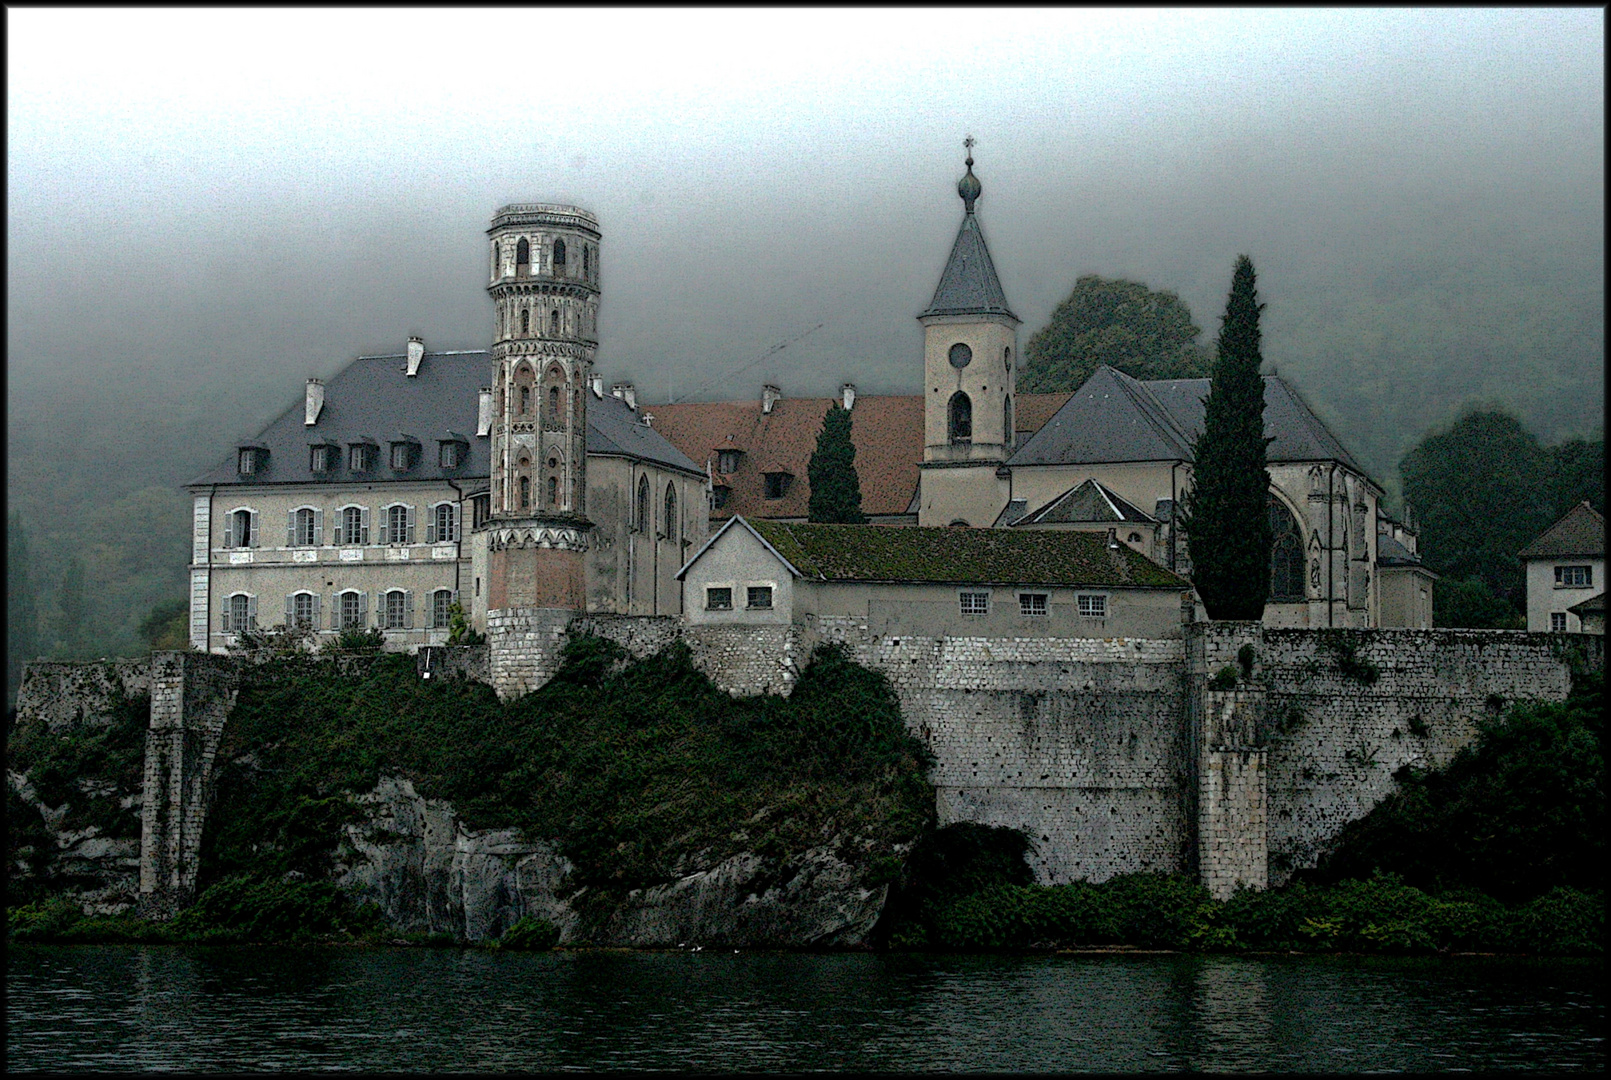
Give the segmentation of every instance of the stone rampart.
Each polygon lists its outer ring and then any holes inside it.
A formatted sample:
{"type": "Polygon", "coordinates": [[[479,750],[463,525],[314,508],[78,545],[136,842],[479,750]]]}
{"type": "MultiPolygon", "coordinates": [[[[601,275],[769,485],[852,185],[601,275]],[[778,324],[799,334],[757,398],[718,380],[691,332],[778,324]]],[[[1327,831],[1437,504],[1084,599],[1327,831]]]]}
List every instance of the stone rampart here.
{"type": "Polygon", "coordinates": [[[150,691],[150,659],[139,658],[80,662],[31,661],[25,665],[15,705],[19,724],[41,721],[54,733],[83,724],[94,726],[109,722],[113,703],[118,696],[135,697],[150,691]]]}

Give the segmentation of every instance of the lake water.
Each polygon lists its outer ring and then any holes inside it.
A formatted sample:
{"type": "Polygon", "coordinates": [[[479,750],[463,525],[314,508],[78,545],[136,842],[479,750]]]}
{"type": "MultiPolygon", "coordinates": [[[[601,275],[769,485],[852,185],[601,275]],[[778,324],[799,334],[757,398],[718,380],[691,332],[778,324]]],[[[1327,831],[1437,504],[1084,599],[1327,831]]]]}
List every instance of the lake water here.
{"type": "Polygon", "coordinates": [[[1468,1069],[1601,1069],[1606,1065],[1601,964],[1468,958],[1208,957],[1159,955],[958,956],[848,954],[587,952],[530,954],[425,949],[13,946],[7,951],[7,1070],[483,1070],[638,1069],[750,1070],[1317,1071],[1468,1069]]]}

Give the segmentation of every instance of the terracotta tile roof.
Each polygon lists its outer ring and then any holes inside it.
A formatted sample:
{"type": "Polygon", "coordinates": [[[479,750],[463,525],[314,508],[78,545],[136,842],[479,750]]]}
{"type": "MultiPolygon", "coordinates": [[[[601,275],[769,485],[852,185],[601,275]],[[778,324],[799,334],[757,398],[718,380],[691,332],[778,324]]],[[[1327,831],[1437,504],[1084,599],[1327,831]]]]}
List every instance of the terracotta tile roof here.
{"type": "MultiPolygon", "coordinates": [[[[808,464],[827,411],[837,398],[779,398],[770,414],[763,414],[759,400],[651,405],[655,430],[696,462],[714,464],[714,450],[728,446],[744,451],[734,474],[717,478],[731,489],[727,505],[711,515],[717,520],[737,514],[757,518],[806,519],[809,506],[808,464]],[[763,474],[772,466],[781,466],[795,477],[782,499],[766,499],[763,474]]],[[[921,395],[857,395],[852,412],[852,439],[864,513],[871,515],[906,514],[917,489],[919,464],[923,455],[923,405],[921,395]]],[[[1070,398],[1070,393],[1020,395],[1015,406],[1015,425],[1021,433],[1038,429],[1070,398]]]]}
{"type": "Polygon", "coordinates": [[[894,529],[873,526],[821,525],[761,520],[745,522],[804,577],[837,581],[1011,584],[1189,589],[1189,582],[1122,544],[1110,549],[1103,535],[1068,531],[914,527],[894,529]]]}
{"type": "Polygon", "coordinates": [[[1524,560],[1530,559],[1581,556],[1603,556],[1605,551],[1605,520],[1586,500],[1581,502],[1520,552],[1519,557],[1524,560]]]}

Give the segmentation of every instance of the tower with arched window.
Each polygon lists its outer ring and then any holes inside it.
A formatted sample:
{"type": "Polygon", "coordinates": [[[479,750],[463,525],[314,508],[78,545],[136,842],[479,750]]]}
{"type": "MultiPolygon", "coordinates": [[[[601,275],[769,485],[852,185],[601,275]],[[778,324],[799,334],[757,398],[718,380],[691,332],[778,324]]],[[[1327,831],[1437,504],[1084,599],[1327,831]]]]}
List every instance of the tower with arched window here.
{"type": "Polygon", "coordinates": [[[972,172],[971,138],[964,177],[957,183],[965,214],[931,303],[918,317],[924,331],[925,448],[920,481],[919,524],[946,525],[962,521],[975,526],[989,526],[1004,503],[1005,479],[996,476],[1012,452],[1018,319],[1008,305],[974,210],[983,188],[972,172]]]}
{"type": "Polygon", "coordinates": [[[495,305],[493,353],[496,409],[491,427],[490,514],[488,521],[488,609],[532,608],[586,609],[584,557],[591,525],[586,515],[586,392],[597,345],[600,229],[593,214],[577,207],[553,204],[511,204],[498,210],[488,230],[492,274],[488,289],[495,305]]]}

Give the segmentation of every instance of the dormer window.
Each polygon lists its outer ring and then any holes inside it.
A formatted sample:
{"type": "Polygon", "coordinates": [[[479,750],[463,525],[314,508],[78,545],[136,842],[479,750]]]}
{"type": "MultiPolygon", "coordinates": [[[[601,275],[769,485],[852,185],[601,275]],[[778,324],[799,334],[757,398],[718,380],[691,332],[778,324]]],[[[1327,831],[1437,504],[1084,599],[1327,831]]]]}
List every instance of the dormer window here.
{"type": "Polygon", "coordinates": [[[718,451],[718,472],[729,475],[737,472],[743,451],[735,449],[723,449],[718,451]]]}
{"type": "Polygon", "coordinates": [[[338,447],[327,444],[312,444],[310,448],[310,471],[314,473],[327,473],[335,470],[338,462],[338,447]]]}
{"type": "Polygon", "coordinates": [[[722,509],[726,507],[729,501],[731,492],[731,488],[725,485],[715,485],[712,489],[712,504],[714,509],[722,509]]]}
{"type": "Polygon", "coordinates": [[[239,475],[245,477],[255,475],[261,471],[266,464],[268,456],[268,449],[258,444],[242,446],[238,448],[237,466],[239,475]]]}
{"type": "Polygon", "coordinates": [[[469,445],[467,441],[459,438],[439,440],[439,468],[446,470],[458,468],[464,465],[468,458],[469,445]]]}
{"type": "Polygon", "coordinates": [[[349,470],[356,472],[369,471],[375,467],[378,450],[377,444],[367,442],[349,444],[349,470]]]}
{"type": "Polygon", "coordinates": [[[769,471],[764,474],[764,482],[765,498],[770,499],[782,499],[788,491],[793,478],[791,474],[781,471],[769,471]]]}
{"type": "Polygon", "coordinates": [[[417,466],[420,455],[420,443],[410,438],[393,441],[390,445],[390,462],[392,470],[401,471],[407,471],[417,466]]]}

